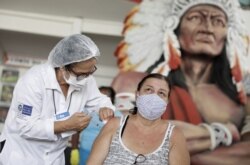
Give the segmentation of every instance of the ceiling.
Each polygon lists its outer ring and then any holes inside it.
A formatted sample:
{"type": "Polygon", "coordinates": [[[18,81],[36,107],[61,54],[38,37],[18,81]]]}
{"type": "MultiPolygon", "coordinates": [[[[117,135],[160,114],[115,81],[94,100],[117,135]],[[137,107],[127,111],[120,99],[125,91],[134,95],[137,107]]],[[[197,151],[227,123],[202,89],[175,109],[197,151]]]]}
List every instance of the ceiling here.
{"type": "Polygon", "coordinates": [[[135,4],[128,0],[0,0],[0,9],[10,10],[35,13],[52,15],[59,16],[63,16],[83,18],[112,21],[118,22],[122,22],[125,16],[128,12],[135,4]]]}
{"type": "MultiPolygon", "coordinates": [[[[129,0],[0,0],[0,9],[12,10],[17,11],[44,14],[59,16],[63,16],[83,18],[112,21],[121,22],[123,21],[124,17],[128,12],[135,4],[129,0]]],[[[249,8],[249,0],[239,0],[246,3],[247,3],[249,8]]]]}

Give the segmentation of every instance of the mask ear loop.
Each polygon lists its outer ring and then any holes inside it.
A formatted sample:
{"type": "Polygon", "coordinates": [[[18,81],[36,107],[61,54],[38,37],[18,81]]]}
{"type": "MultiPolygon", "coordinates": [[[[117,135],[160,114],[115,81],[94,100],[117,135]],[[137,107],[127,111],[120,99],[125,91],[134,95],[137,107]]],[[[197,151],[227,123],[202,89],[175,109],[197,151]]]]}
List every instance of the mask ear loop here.
{"type": "Polygon", "coordinates": [[[58,69],[61,71],[63,78],[68,80],[70,78],[70,74],[65,67],[66,66],[63,66],[58,69]]]}
{"type": "Polygon", "coordinates": [[[59,84],[60,85],[64,85],[65,83],[65,76],[64,72],[63,67],[58,67],[54,68],[55,70],[56,78],[59,84]]]}
{"type": "Polygon", "coordinates": [[[135,99],[137,99],[138,96],[140,96],[139,93],[139,91],[136,91],[135,99]]]}

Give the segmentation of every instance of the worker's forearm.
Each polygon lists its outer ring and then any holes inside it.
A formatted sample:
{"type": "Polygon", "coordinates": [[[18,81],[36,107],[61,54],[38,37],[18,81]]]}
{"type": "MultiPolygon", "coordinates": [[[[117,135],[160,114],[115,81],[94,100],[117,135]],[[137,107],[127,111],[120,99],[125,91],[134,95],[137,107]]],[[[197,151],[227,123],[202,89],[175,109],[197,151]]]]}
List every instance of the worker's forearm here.
{"type": "Polygon", "coordinates": [[[54,124],[54,133],[57,134],[68,131],[70,131],[69,126],[67,124],[67,120],[63,120],[65,121],[55,121],[54,124]]]}

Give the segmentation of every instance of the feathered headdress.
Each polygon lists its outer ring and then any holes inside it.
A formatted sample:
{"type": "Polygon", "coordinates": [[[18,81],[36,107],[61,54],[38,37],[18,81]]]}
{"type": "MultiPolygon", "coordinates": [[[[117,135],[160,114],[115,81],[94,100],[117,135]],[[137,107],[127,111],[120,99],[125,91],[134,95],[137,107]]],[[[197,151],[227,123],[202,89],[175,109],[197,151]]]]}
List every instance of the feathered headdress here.
{"type": "Polygon", "coordinates": [[[121,71],[134,71],[145,72],[150,67],[158,61],[163,54],[164,59],[154,67],[152,72],[160,73],[168,76],[169,70],[176,69],[180,66],[181,60],[180,44],[174,31],[178,26],[181,18],[185,12],[195,5],[204,4],[214,5],[222,9],[226,13],[228,20],[228,27],[226,45],[227,56],[229,61],[233,80],[240,95],[242,96],[243,88],[242,82],[243,76],[246,72],[250,73],[250,39],[244,25],[242,18],[239,14],[240,6],[237,0],[143,0],[140,4],[130,11],[124,22],[124,27],[123,31],[124,39],[118,46],[115,52],[115,54],[118,59],[118,65],[121,71]]]}

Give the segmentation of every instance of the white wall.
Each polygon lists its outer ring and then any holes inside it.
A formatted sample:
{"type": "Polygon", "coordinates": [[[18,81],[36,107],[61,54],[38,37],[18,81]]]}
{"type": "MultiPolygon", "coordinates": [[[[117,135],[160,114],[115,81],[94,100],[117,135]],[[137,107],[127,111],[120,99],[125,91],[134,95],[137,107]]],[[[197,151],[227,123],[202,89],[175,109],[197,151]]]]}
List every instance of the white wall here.
{"type": "Polygon", "coordinates": [[[95,78],[97,82],[98,86],[110,86],[112,82],[114,77],[117,75],[118,71],[118,69],[114,67],[111,67],[102,65],[98,65],[98,69],[94,75],[95,78]]]}
{"type": "MultiPolygon", "coordinates": [[[[40,35],[35,35],[27,33],[14,32],[10,31],[0,30],[0,41],[6,51],[11,54],[18,56],[26,57],[39,58],[47,59],[48,54],[53,47],[62,37],[55,37],[40,35]]],[[[90,36],[100,49],[101,55],[98,60],[98,69],[95,74],[96,79],[99,86],[102,85],[110,85],[114,77],[118,71],[116,64],[116,59],[113,54],[114,51],[117,44],[121,39],[120,37],[89,34],[85,34],[90,36]]],[[[0,46],[0,54],[2,53],[2,49],[0,46]]]]}

